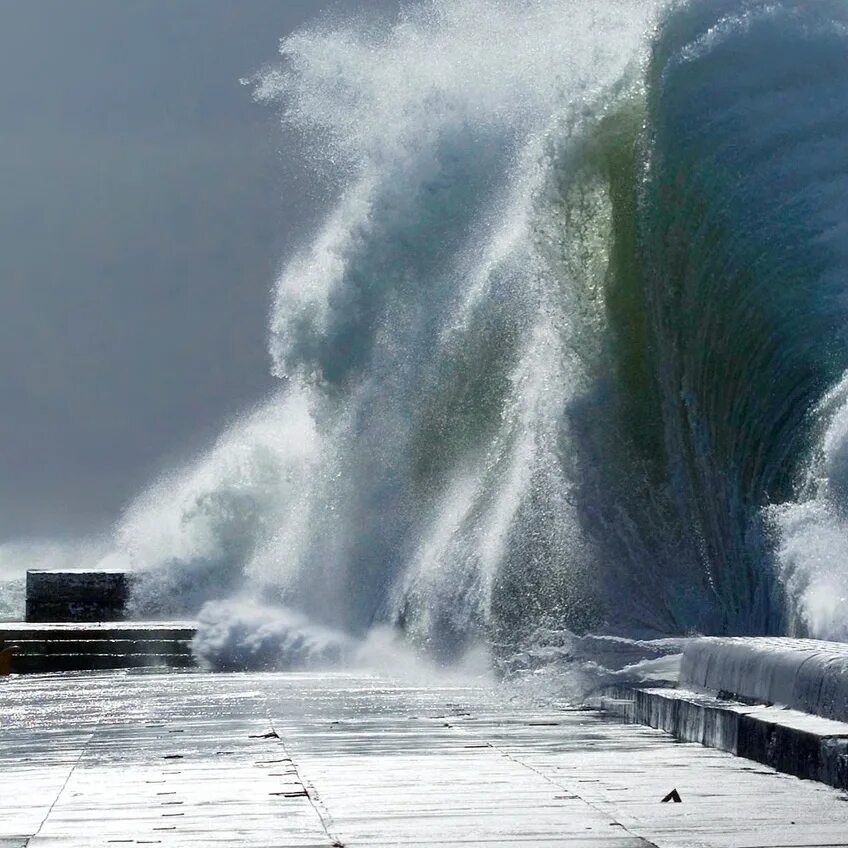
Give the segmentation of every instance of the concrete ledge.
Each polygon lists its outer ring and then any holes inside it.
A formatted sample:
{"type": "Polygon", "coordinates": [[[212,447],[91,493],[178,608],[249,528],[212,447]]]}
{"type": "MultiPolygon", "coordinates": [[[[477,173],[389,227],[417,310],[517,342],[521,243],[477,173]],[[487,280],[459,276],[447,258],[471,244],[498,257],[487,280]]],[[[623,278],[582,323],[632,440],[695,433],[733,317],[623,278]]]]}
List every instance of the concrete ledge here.
{"type": "Polygon", "coordinates": [[[19,649],[12,658],[11,673],[24,673],[112,669],[139,667],[189,667],[195,664],[190,645],[197,629],[193,623],[177,622],[152,623],[148,622],[101,622],[88,625],[76,623],[45,624],[27,622],[0,624],[0,649],[13,644],[19,649]]]}
{"type": "Polygon", "coordinates": [[[691,640],[684,647],[679,683],[686,688],[724,694],[736,700],[764,704],[777,704],[839,721],[848,721],[848,644],[805,639],[736,637],[730,638],[705,637],[691,640]]]}
{"type": "Polygon", "coordinates": [[[600,708],[630,723],[643,724],[668,732],[677,738],[726,751],[801,778],[816,780],[841,789],[848,789],[848,724],[794,710],[764,705],[749,705],[697,692],[675,689],[634,688],[630,692],[630,698],[623,698],[621,690],[614,690],[600,698],[600,708]]]}
{"type": "Polygon", "coordinates": [[[145,638],[150,634],[155,634],[155,638],[189,641],[194,637],[197,628],[195,622],[141,621],[107,621],[87,623],[57,622],[53,623],[25,622],[0,622],[0,643],[18,639],[28,640],[49,639],[136,639],[145,638]]]}

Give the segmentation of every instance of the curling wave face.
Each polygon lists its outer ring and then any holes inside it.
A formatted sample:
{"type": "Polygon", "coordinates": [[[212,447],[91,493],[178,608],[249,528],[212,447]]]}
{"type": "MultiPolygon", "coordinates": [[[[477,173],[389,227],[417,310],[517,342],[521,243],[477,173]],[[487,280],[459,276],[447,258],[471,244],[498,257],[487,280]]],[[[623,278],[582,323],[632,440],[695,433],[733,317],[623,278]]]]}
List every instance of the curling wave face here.
{"type": "MultiPolygon", "coordinates": [[[[289,260],[277,284],[271,319],[271,351],[280,393],[238,421],[204,457],[159,483],[130,509],[118,529],[112,558],[144,573],[133,601],[138,614],[196,612],[209,602],[201,618],[217,633],[245,633],[247,617],[226,627],[227,611],[261,597],[265,630],[269,605],[348,637],[362,637],[376,625],[394,626],[438,658],[455,658],[481,638],[503,649],[541,628],[600,629],[631,633],[831,631],[844,610],[817,617],[813,608],[822,570],[833,576],[835,566],[799,555],[797,533],[843,521],[842,421],[830,396],[848,364],[843,333],[848,109],[848,17],[839,3],[704,1],[662,9],[638,2],[435,0],[410,6],[391,27],[374,30],[366,20],[304,31],[282,43],[282,65],[256,79],[257,97],[280,104],[283,120],[306,137],[317,179],[337,198],[314,240],[289,260]]],[[[228,637],[204,642],[237,657],[228,637]]]]}
{"type": "MultiPolygon", "coordinates": [[[[649,81],[650,145],[645,193],[640,218],[668,468],[683,525],[689,528],[721,615],[721,629],[739,633],[795,631],[834,637],[842,634],[820,618],[809,582],[818,566],[814,549],[806,562],[793,561],[793,499],[808,499],[802,485],[822,448],[821,434],[833,417],[821,402],[845,371],[848,199],[848,87],[848,16],[842,3],[715,2],[688,6],[670,18],[656,46],[649,81]]],[[[827,490],[845,505],[835,462],[826,460],[827,490]]],[[[833,456],[832,435],[823,446],[833,456]]]]}

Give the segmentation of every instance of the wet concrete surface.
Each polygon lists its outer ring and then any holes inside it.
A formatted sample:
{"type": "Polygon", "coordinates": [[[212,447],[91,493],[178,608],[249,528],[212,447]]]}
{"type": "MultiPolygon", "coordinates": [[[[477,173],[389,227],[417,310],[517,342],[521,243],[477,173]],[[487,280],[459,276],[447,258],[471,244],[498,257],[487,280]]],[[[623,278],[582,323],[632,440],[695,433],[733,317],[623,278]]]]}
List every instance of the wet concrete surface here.
{"type": "Polygon", "coordinates": [[[195,672],[156,673],[127,671],[14,676],[0,680],[0,847],[61,848],[123,845],[316,847],[460,846],[620,848],[643,846],[769,846],[848,846],[848,806],[844,793],[643,727],[614,723],[595,711],[534,705],[503,691],[460,685],[410,685],[367,674],[206,674],[195,672]],[[683,803],[660,803],[675,788],[683,803]]]}

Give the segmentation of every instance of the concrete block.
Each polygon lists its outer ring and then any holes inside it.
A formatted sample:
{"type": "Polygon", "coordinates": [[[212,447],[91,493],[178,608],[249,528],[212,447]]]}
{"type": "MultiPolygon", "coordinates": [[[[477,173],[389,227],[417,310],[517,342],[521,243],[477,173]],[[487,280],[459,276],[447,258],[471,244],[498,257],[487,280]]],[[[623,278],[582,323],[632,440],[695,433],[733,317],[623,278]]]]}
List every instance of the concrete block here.
{"type": "Polygon", "coordinates": [[[26,577],[26,621],[31,622],[73,622],[118,621],[124,617],[124,610],[130,588],[130,576],[122,572],[111,571],[61,570],[28,570],[26,577]]]}

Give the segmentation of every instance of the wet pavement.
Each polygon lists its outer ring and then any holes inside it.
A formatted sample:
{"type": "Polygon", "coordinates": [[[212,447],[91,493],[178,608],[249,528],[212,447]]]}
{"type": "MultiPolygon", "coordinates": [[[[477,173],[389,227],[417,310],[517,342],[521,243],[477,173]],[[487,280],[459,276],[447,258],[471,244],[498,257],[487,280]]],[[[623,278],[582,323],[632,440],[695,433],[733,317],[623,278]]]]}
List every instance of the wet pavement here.
{"type": "Polygon", "coordinates": [[[610,848],[646,846],[769,846],[848,846],[848,806],[844,793],[642,727],[613,723],[594,711],[538,706],[475,686],[420,686],[398,683],[367,674],[249,674],[155,673],[132,671],[16,676],[0,680],[0,847],[61,848],[122,845],[290,847],[484,846],[610,848]],[[683,803],[660,803],[675,788],[683,803]]]}

